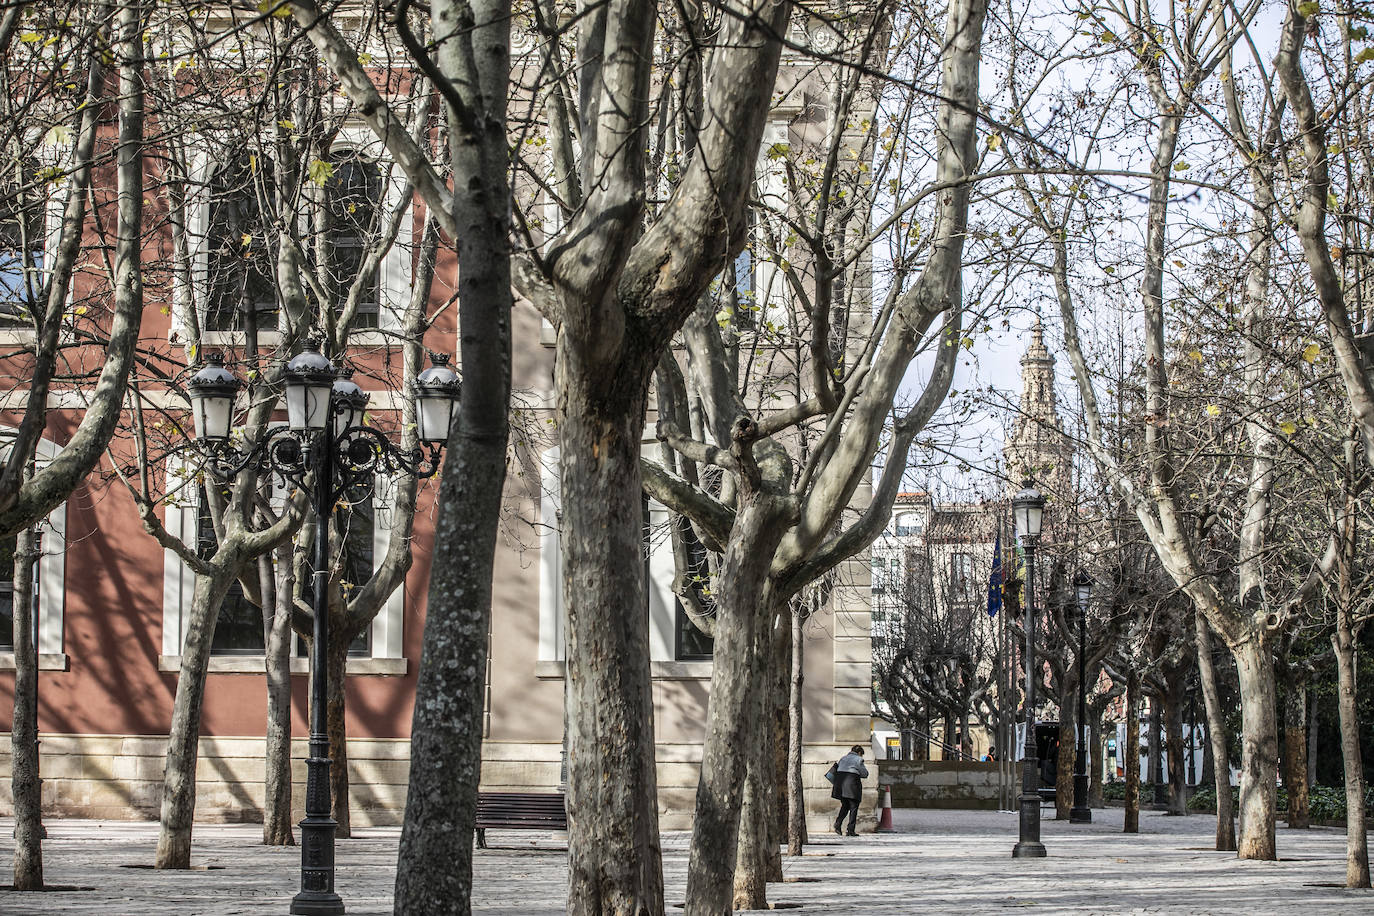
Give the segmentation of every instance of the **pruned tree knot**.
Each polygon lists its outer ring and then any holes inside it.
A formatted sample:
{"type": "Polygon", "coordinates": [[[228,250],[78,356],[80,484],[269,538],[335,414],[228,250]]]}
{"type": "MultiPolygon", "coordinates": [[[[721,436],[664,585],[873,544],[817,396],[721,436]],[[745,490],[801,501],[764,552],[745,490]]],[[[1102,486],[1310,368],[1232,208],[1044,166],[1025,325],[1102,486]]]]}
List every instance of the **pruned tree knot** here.
{"type": "Polygon", "coordinates": [[[759,424],[749,416],[738,416],[734,422],[732,430],[732,437],[734,441],[743,444],[755,441],[760,437],[759,424]]]}

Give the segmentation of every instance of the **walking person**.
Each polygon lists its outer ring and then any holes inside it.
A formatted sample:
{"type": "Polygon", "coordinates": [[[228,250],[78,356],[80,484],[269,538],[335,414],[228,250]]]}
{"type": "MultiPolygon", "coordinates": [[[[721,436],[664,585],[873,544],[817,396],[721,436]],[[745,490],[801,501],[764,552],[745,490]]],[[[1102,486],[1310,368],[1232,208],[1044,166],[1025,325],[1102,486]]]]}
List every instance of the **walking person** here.
{"type": "Polygon", "coordinates": [[[832,798],[839,800],[841,804],[839,813],[834,823],[834,833],[841,834],[842,821],[848,816],[847,836],[857,836],[855,828],[858,809],[862,793],[862,780],[870,775],[863,761],[864,750],[862,745],[854,745],[849,753],[843,756],[835,765],[835,774],[832,790],[832,798]]]}

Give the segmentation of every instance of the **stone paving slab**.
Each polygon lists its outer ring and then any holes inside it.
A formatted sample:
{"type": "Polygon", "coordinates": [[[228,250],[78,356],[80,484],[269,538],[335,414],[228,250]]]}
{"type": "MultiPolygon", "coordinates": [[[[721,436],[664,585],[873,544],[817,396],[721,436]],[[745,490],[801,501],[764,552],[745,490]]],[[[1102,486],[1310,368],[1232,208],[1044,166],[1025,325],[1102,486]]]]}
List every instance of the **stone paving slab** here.
{"type": "MultiPolygon", "coordinates": [[[[1012,812],[897,810],[896,833],[855,837],[818,836],[802,858],[784,858],[787,883],[771,886],[772,903],[800,905],[798,912],[846,914],[977,913],[1006,909],[1032,909],[1048,913],[1279,913],[1302,909],[1308,914],[1374,914],[1374,893],[1344,889],[1344,831],[1331,828],[1279,832],[1280,862],[1245,862],[1211,849],[1214,820],[1206,816],[1173,817],[1142,811],[1140,835],[1121,834],[1121,809],[1096,810],[1092,826],[1045,820],[1041,834],[1050,856],[1042,860],[1012,860],[1018,822],[1012,812]]],[[[29,894],[0,890],[0,915],[97,914],[112,916],[230,916],[286,913],[298,882],[299,849],[262,847],[260,825],[197,825],[191,872],[159,872],[150,868],[156,841],[156,824],[52,820],[44,850],[47,881],[91,889],[29,894]]],[[[553,914],[564,912],[566,849],[555,835],[489,830],[490,850],[476,850],[474,913],[553,914]]],[[[339,841],[337,887],[351,915],[389,914],[399,828],[363,828],[354,839],[339,841]]],[[[663,837],[665,883],[669,913],[683,901],[689,835],[671,832],[663,837]]],[[[12,848],[12,821],[0,818],[0,875],[8,879],[12,848]]]]}

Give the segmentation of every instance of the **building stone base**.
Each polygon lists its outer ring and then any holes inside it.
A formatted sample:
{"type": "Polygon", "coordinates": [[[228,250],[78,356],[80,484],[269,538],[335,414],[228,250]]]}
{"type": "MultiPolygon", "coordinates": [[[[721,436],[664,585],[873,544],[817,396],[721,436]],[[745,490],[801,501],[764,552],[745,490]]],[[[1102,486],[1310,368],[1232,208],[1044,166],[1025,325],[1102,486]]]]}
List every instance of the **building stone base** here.
{"type": "MultiPolygon", "coordinates": [[[[166,745],[165,736],[44,735],[40,741],[43,810],[46,816],[125,820],[157,819],[159,809],[166,745]]],[[[265,765],[264,738],[205,737],[200,740],[196,782],[196,820],[202,823],[263,821],[265,765]]],[[[357,826],[400,825],[403,816],[409,768],[409,741],[404,739],[354,739],[348,743],[352,823],[357,826]]],[[[482,786],[483,791],[558,791],[562,777],[562,747],[557,743],[488,742],[483,745],[482,786]]],[[[690,830],[701,757],[700,744],[660,744],[657,751],[660,827],[664,830],[690,830]]],[[[803,765],[808,831],[827,833],[837,808],[823,774],[849,747],[843,743],[806,746],[803,765]]],[[[293,820],[303,817],[306,739],[293,740],[293,820]]],[[[12,815],[10,742],[7,735],[0,736],[0,816],[12,815]]],[[[860,825],[875,823],[877,779],[868,779],[860,825]]]]}

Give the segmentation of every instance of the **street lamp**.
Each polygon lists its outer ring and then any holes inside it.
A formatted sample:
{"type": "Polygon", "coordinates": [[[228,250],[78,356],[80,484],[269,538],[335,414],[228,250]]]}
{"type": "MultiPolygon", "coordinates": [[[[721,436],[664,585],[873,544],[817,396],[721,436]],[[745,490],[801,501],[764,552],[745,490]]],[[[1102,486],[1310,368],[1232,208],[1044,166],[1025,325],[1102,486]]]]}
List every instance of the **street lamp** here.
{"type": "Polygon", "coordinates": [[[1025,732],[1022,793],[1019,800],[1019,841],[1012,850],[1013,857],[1046,857],[1046,849],[1040,841],[1040,811],[1038,758],[1035,735],[1035,699],[1036,663],[1035,659],[1034,556],[1042,525],[1045,498],[1034,486],[1032,481],[1027,481],[1025,487],[1013,497],[1012,504],[1017,533],[1024,549],[1026,561],[1025,605],[1026,633],[1026,673],[1025,732]]]}
{"type": "Polygon", "coordinates": [[[1086,571],[1080,569],[1074,581],[1077,600],[1079,629],[1078,652],[1078,718],[1073,790],[1073,806],[1070,812],[1070,824],[1091,824],[1092,815],[1087,798],[1088,794],[1087,755],[1085,734],[1086,730],[1086,677],[1085,642],[1086,619],[1094,581],[1086,571]]]}
{"type": "MultiPolygon", "coordinates": [[[[311,715],[304,819],[301,823],[301,890],[292,900],[290,913],[299,916],[335,916],[344,912],[344,904],[334,890],[334,842],[337,825],[331,810],[327,724],[327,682],[329,546],[330,519],[341,498],[360,499],[370,493],[377,473],[402,471],[423,478],[436,474],[447,434],[420,435],[423,446],[407,450],[391,442],[383,433],[362,423],[368,396],[321,352],[319,343],[312,341],[282,369],[288,424],[269,430],[242,455],[229,439],[235,394],[242,384],[224,367],[222,356],[212,355],[188,383],[199,449],[211,474],[228,480],[247,468],[279,474],[311,493],[317,521],[312,582],[313,639],[311,649],[311,715]]],[[[457,393],[456,374],[437,357],[435,366],[453,377],[449,385],[425,389],[415,386],[417,417],[422,409],[449,418],[457,393]]]]}

